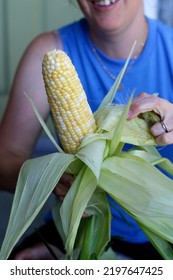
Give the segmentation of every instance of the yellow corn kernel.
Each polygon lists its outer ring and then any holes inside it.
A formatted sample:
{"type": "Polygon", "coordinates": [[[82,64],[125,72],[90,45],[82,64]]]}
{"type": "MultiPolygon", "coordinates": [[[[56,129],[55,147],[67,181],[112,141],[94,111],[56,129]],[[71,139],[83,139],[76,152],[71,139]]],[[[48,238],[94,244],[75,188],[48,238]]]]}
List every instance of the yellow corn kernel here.
{"type": "Polygon", "coordinates": [[[42,69],[45,87],[54,121],[58,134],[61,143],[65,152],[70,153],[76,153],[77,149],[81,142],[83,137],[88,134],[95,132],[96,128],[96,123],[89,105],[87,101],[86,95],[74,66],[66,53],[60,50],[54,50],[46,53],[44,57],[42,65],[42,69]]]}

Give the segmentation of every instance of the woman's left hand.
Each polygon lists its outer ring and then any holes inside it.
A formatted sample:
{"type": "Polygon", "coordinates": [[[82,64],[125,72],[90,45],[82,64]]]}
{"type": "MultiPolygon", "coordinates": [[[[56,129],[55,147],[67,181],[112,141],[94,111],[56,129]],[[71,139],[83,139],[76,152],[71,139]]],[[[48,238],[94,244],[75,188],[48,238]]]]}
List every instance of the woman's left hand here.
{"type": "Polygon", "coordinates": [[[61,177],[53,192],[59,199],[62,202],[64,199],[74,180],[74,176],[66,173],[64,173],[61,177]]]}
{"type": "Polygon", "coordinates": [[[129,120],[137,116],[141,113],[143,113],[149,111],[153,111],[160,115],[161,119],[161,121],[154,124],[151,128],[151,132],[156,139],[158,145],[164,145],[173,144],[173,104],[164,99],[160,98],[154,94],[152,95],[145,93],[141,93],[132,101],[129,112],[128,119],[129,120]]]}

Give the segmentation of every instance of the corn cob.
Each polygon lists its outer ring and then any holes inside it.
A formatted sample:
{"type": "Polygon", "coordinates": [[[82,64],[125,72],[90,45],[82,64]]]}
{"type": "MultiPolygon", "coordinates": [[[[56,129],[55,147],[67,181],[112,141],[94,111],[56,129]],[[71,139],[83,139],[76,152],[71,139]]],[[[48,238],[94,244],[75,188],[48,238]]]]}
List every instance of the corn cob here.
{"type": "Polygon", "coordinates": [[[89,105],[87,101],[86,95],[82,86],[75,68],[70,59],[63,51],[59,50],[54,50],[46,53],[43,60],[42,69],[46,92],[48,97],[48,100],[60,141],[62,145],[65,152],[70,153],[75,153],[81,142],[82,138],[86,135],[95,131],[96,129],[96,124],[91,110],[89,105]]]}
{"type": "Polygon", "coordinates": [[[138,117],[142,119],[144,119],[147,124],[149,128],[153,126],[156,122],[160,122],[161,121],[161,117],[156,113],[153,111],[147,111],[149,112],[145,112],[140,114],[139,115],[138,117]]]}

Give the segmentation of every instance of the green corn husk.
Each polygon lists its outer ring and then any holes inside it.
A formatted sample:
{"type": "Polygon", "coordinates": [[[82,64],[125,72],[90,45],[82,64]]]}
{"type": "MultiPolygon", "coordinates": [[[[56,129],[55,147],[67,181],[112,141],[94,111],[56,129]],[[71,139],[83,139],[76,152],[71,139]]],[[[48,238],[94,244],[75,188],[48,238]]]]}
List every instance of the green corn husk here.
{"type": "Polygon", "coordinates": [[[108,194],[128,213],[136,220],[149,239],[164,259],[173,259],[173,253],[170,245],[173,241],[173,182],[156,167],[159,167],[173,176],[173,164],[167,158],[162,158],[155,147],[156,143],[145,120],[149,116],[138,117],[130,121],[126,120],[131,100],[124,106],[110,105],[118,88],[131,56],[132,50],[128,59],[113,86],[94,115],[98,126],[97,133],[84,137],[77,153],[73,155],[64,153],[54,139],[35,107],[31,99],[27,96],[39,120],[48,136],[57,149],[57,153],[27,161],[21,169],[18,180],[10,217],[4,240],[0,252],[0,259],[7,259],[14,246],[35,218],[58,182],[64,171],[75,175],[75,179],[62,204],[58,203],[53,209],[53,217],[57,228],[64,242],[66,253],[65,258],[76,259],[108,259],[117,258],[107,246],[111,238],[110,233],[111,215],[106,194],[108,194]],[[135,145],[128,151],[123,151],[123,147],[126,142],[135,145]],[[82,219],[83,214],[88,217],[82,219]]]}

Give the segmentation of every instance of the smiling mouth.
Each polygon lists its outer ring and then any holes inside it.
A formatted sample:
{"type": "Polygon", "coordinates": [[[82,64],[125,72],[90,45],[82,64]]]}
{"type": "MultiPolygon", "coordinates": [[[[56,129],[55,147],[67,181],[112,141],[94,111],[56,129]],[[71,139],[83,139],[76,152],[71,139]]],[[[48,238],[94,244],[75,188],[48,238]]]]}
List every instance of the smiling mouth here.
{"type": "Polygon", "coordinates": [[[99,1],[91,1],[92,4],[96,6],[100,6],[100,7],[113,5],[115,3],[119,1],[120,0],[103,0],[99,1]]]}

